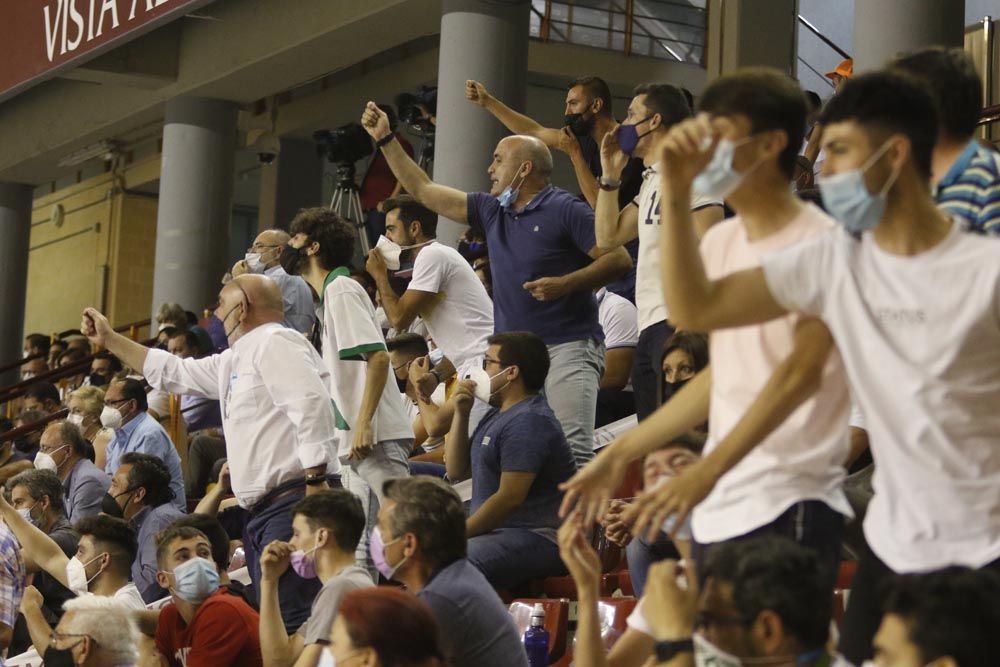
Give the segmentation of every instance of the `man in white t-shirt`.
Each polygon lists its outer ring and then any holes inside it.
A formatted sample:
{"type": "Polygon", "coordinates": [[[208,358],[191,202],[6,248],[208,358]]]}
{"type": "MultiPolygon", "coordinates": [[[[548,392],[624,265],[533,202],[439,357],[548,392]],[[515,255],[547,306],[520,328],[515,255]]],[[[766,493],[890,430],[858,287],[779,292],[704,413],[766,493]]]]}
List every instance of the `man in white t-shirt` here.
{"type": "Polygon", "coordinates": [[[364,480],[379,499],[384,480],[409,475],[407,460],[412,450],[413,434],[400,393],[396,389],[383,334],[376,320],[374,305],[362,286],[350,276],[349,263],[354,251],[355,231],[351,225],[336,214],[323,207],[302,210],[292,221],[290,227],[291,239],[283,254],[282,263],[289,273],[301,275],[320,296],[319,320],[321,329],[322,356],[330,376],[330,392],[334,405],[339,444],[338,455],[364,480]]]}
{"type": "MultiPolygon", "coordinates": [[[[598,247],[604,251],[624,245],[637,238],[639,242],[635,292],[638,317],[639,338],[634,358],[631,379],[634,390],[638,420],[642,421],[656,410],[658,391],[662,376],[661,366],[663,345],[673,332],[663,301],[660,281],[658,248],[660,235],[659,164],[655,148],[674,124],[690,117],[691,110],[682,90],[668,84],[645,84],[637,87],[624,122],[613,131],[606,134],[601,145],[602,176],[595,211],[595,233],[598,247]],[[646,168],[638,196],[627,206],[619,211],[617,190],[621,187],[621,175],[630,158],[642,158],[646,168]]],[[[699,236],[723,217],[722,200],[695,195],[691,201],[694,223],[699,236]]]]}
{"type": "Polygon", "coordinates": [[[602,287],[594,293],[598,304],[598,318],[605,337],[605,365],[598,394],[595,427],[601,427],[635,413],[635,406],[630,376],[638,340],[637,309],[631,301],[602,287]]]}
{"type": "Polygon", "coordinates": [[[402,195],[384,202],[386,217],[386,237],[402,248],[401,260],[412,261],[412,276],[404,294],[399,298],[390,283],[388,270],[382,254],[377,250],[370,251],[365,267],[375,280],[386,316],[394,329],[404,332],[418,316],[422,318],[430,337],[446,357],[429,372],[434,381],[424,387],[429,394],[433,386],[457,372],[460,379],[475,368],[481,367],[483,350],[487,347],[486,340],[493,332],[493,304],[471,266],[455,249],[436,241],[437,215],[408,195],[402,195]]]}
{"type": "MultiPolygon", "coordinates": [[[[843,366],[825,326],[817,319],[790,314],[767,323],[715,331],[710,338],[712,369],[695,378],[652,418],[614,444],[604,467],[616,458],[616,468],[681,434],[674,427],[692,428],[708,414],[709,434],[702,460],[661,488],[696,488],[677,519],[683,520],[691,508],[695,561],[702,562],[704,553],[715,544],[761,534],[786,535],[816,552],[832,589],[840,557],[840,536],[844,518],[853,515],[842,488],[848,454],[849,395],[843,366]],[[764,430],[760,417],[778,407],[788,419],[764,430]]],[[[715,161],[697,178],[701,196],[725,198],[738,215],[709,229],[701,241],[701,256],[709,278],[760,265],[763,254],[830,232],[835,223],[815,206],[802,203],[789,189],[798,146],[790,139],[801,135],[807,109],[803,93],[791,79],[771,70],[752,70],[720,78],[703,93],[701,109],[726,122],[729,131],[718,153],[737,147],[732,161],[717,169],[715,161]]],[[[664,223],[693,230],[690,207],[683,205],[691,195],[690,185],[685,192],[663,191],[664,223]]],[[[649,521],[657,512],[649,510],[633,529],[639,535],[654,522],[650,537],[660,530],[665,516],[649,521]]],[[[634,517],[645,505],[639,501],[632,510],[634,517]]]]}
{"type": "MultiPolygon", "coordinates": [[[[664,279],[666,300],[679,325],[704,331],[743,326],[798,312],[822,319],[831,332],[844,361],[853,394],[866,418],[875,465],[874,494],[865,519],[865,536],[872,551],[862,554],[842,632],[841,650],[856,665],[871,656],[871,640],[879,620],[879,582],[892,574],[928,571],[952,565],[999,567],[1000,549],[1000,411],[1000,242],[965,234],[937,208],[928,188],[936,121],[933,101],[920,85],[896,73],[878,72],[853,78],[825,109],[822,120],[827,161],[819,184],[827,207],[844,228],[765,257],[761,266],[711,281],[695,250],[695,237],[680,219],[665,225],[664,279]],[[689,280],[683,290],[670,287],[681,275],[689,280]]],[[[733,127],[701,117],[669,137],[663,151],[684,166],[670,173],[664,183],[679,204],[694,176],[708,164],[719,136],[728,137],[733,127]]],[[[764,422],[779,423],[785,416],[777,403],[764,422]]]]}

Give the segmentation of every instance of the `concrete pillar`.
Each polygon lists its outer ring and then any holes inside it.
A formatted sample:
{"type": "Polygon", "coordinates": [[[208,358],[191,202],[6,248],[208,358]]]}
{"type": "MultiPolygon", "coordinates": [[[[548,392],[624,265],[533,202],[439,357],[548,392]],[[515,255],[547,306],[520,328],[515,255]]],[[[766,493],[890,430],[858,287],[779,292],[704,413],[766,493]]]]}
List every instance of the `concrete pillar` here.
{"type": "MultiPolygon", "coordinates": [[[[487,2],[483,0],[443,0],[438,78],[437,127],[434,160],[434,181],[468,192],[489,190],[488,168],[496,143],[508,132],[487,111],[465,100],[464,88],[466,79],[480,80],[493,95],[514,109],[523,110],[525,103],[530,2],[487,2]]],[[[442,242],[454,246],[465,227],[442,217],[439,221],[438,236],[442,242]]]]}
{"type": "Polygon", "coordinates": [[[740,68],[750,66],[766,66],[775,68],[793,77],[796,73],[797,0],[708,0],[708,47],[706,51],[706,67],[708,79],[711,80],[740,68]]]}
{"type": "Polygon", "coordinates": [[[854,71],[858,72],[877,69],[899,56],[930,46],[962,47],[964,42],[965,12],[965,0],[855,0],[853,43],[854,71]]]}
{"type": "MultiPolygon", "coordinates": [[[[32,186],[9,183],[0,183],[0,315],[0,365],[5,365],[21,357],[23,334],[32,203],[32,186]]],[[[19,369],[0,375],[0,386],[8,386],[19,381],[19,369]]]]}
{"type": "Polygon", "coordinates": [[[286,228],[300,208],[321,206],[323,168],[322,159],[317,153],[315,142],[282,138],[280,152],[273,164],[261,166],[259,210],[259,231],[274,228],[286,228]]]}
{"type": "Polygon", "coordinates": [[[176,98],[167,102],[162,155],[152,305],[153,315],[162,302],[176,302],[196,314],[216,299],[225,267],[232,202],[237,110],[235,105],[229,102],[200,98],[176,98]]]}

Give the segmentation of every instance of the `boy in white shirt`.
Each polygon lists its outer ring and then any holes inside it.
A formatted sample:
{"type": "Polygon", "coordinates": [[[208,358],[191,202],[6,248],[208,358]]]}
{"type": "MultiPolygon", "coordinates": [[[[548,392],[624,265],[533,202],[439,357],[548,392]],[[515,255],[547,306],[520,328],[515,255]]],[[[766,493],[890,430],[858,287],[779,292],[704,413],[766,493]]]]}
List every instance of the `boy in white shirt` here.
{"type": "Polygon", "coordinates": [[[352,225],[324,207],[301,210],[290,224],[291,239],[282,253],[281,264],[289,274],[302,276],[320,296],[319,321],[321,328],[322,356],[330,375],[330,391],[334,404],[339,440],[339,456],[364,480],[380,500],[384,480],[409,475],[407,461],[413,447],[413,434],[400,393],[396,389],[382,332],[377,322],[373,304],[362,286],[350,276],[349,262],[353,254],[356,233],[352,225]]]}
{"type": "MultiPolygon", "coordinates": [[[[694,235],[683,219],[692,180],[710,161],[718,139],[737,136],[733,123],[704,116],[677,128],[663,145],[664,158],[679,166],[664,178],[665,205],[670,208],[662,242],[665,298],[680,326],[702,330],[747,326],[797,311],[821,319],[829,329],[842,356],[854,396],[866,418],[875,466],[874,495],[864,522],[870,552],[862,554],[842,630],[840,649],[854,665],[871,657],[871,640],[880,619],[879,583],[894,574],[929,571],[952,565],[1000,568],[1000,318],[1000,241],[967,235],[938,209],[930,192],[931,157],[937,130],[934,103],[919,83],[897,73],[877,72],[853,78],[825,109],[822,121],[827,160],[819,183],[826,208],[844,227],[763,258],[761,266],[710,281],[696,251],[694,235]]],[[[683,483],[649,500],[657,513],[675,506],[671,493],[684,495],[683,483]]],[[[763,420],[770,426],[784,419],[779,405],[763,420]]]]}

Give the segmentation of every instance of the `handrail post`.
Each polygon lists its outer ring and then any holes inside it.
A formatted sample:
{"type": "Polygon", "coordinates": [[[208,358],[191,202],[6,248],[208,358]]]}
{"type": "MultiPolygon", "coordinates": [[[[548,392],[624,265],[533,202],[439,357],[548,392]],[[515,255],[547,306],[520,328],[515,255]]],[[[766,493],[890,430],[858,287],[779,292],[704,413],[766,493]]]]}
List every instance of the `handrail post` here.
{"type": "Polygon", "coordinates": [[[633,25],[634,0],[626,0],[624,46],[624,54],[629,57],[632,53],[633,25]]]}

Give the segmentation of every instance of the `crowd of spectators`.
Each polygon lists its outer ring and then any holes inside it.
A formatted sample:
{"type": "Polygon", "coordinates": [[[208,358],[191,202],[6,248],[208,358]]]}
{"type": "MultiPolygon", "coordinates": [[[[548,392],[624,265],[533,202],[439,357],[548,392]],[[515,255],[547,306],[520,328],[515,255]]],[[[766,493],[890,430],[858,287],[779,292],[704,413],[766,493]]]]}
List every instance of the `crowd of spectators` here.
{"type": "Polygon", "coordinates": [[[358,227],[327,208],[304,208],[281,229],[263,231],[223,280],[217,303],[201,319],[178,304],[162,304],[146,345],[114,330],[102,312],[87,307],[78,333],[26,336],[15,419],[0,425],[0,649],[14,662],[35,652],[46,664],[313,667],[329,664],[527,666],[522,631],[502,601],[537,596],[548,582],[572,583],[576,665],[741,665],[978,667],[992,664],[991,631],[1000,626],[1000,318],[1000,183],[1000,156],[974,138],[981,97],[979,77],[962,51],[931,49],[902,57],[883,70],[856,75],[848,61],[829,74],[837,92],[824,103],[777,71],[754,67],[719,77],[698,98],[667,82],[640,83],[617,121],[608,84],[590,75],[568,86],[563,128],[548,128],[509,108],[477,81],[466,81],[466,97],[512,131],[485,157],[491,191],[467,193],[433,181],[401,140],[392,108],[368,102],[359,119],[378,156],[365,196],[372,249],[357,266],[358,227]],[[639,600],[614,642],[602,611],[609,575],[614,589],[639,600]],[[579,192],[553,186],[553,148],[570,157],[579,192]],[[470,226],[455,249],[437,239],[438,215],[470,226]],[[857,561],[846,609],[841,606],[846,554],[857,561]]]}

